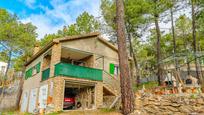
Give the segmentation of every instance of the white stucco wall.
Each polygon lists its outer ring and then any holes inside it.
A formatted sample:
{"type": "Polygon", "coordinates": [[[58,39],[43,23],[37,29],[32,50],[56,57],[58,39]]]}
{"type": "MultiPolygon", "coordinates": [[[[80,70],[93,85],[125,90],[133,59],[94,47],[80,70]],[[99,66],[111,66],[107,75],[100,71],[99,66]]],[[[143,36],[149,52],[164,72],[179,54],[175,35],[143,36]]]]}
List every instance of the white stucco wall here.
{"type": "Polygon", "coordinates": [[[2,73],[5,74],[6,70],[8,64],[4,62],[0,61],[0,73],[4,72],[2,73]],[[4,70],[1,69],[5,68],[4,69],[4,70]]]}

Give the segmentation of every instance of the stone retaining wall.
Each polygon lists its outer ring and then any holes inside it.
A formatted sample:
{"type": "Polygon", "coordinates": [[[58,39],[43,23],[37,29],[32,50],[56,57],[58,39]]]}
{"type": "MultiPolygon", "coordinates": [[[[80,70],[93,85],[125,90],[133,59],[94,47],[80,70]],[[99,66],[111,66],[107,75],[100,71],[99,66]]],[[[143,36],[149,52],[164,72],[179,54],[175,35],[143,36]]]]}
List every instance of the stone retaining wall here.
{"type": "Polygon", "coordinates": [[[173,95],[168,95],[158,96],[150,94],[145,94],[142,96],[137,96],[136,100],[136,110],[137,114],[144,115],[150,115],[154,114],[161,115],[180,115],[195,114],[197,115],[204,114],[204,94],[189,94],[173,95]]]}

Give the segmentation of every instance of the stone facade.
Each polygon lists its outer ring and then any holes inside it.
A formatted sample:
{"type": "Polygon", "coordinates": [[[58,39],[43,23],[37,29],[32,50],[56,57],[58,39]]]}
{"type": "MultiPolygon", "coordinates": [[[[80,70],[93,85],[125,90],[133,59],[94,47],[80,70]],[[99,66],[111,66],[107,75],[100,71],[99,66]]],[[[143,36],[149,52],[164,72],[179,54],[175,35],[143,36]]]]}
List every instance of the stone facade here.
{"type": "Polygon", "coordinates": [[[102,82],[98,82],[95,86],[95,102],[96,108],[102,107],[103,105],[103,83],[102,82]]]}
{"type": "Polygon", "coordinates": [[[55,79],[54,77],[53,83],[54,81],[53,94],[53,101],[54,107],[55,109],[53,110],[58,111],[59,111],[63,109],[64,94],[65,83],[63,78],[57,77],[55,79]]]}
{"type": "Polygon", "coordinates": [[[50,77],[53,77],[54,75],[54,68],[55,66],[54,65],[60,62],[61,58],[61,44],[57,41],[56,40],[57,43],[53,45],[52,50],[51,57],[50,72],[50,77]]]}

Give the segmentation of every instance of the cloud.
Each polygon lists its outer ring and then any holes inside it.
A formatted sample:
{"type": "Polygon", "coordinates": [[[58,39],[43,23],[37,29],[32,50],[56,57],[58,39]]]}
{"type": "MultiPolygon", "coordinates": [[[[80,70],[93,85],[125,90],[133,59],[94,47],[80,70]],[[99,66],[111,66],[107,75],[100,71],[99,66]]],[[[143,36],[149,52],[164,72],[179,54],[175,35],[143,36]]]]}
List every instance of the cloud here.
{"type": "Polygon", "coordinates": [[[23,3],[28,7],[32,9],[36,8],[35,7],[35,3],[38,1],[34,0],[17,0],[22,3],[23,3]]]}
{"type": "Polygon", "coordinates": [[[50,34],[58,32],[56,31],[60,29],[61,29],[63,25],[53,25],[50,19],[47,17],[43,15],[31,15],[31,16],[25,19],[22,19],[21,22],[24,23],[33,22],[31,23],[37,27],[36,33],[37,31],[38,35],[38,39],[39,39],[43,38],[45,34],[50,34]]]}
{"type": "MultiPolygon", "coordinates": [[[[24,23],[30,22],[37,27],[38,39],[43,38],[44,35],[47,34],[55,33],[65,25],[68,25],[74,23],[78,15],[79,15],[83,12],[86,11],[95,16],[96,17],[100,15],[99,7],[100,5],[100,0],[92,0],[92,2],[89,0],[68,0],[70,1],[62,0],[51,0],[49,4],[52,6],[51,8],[41,4],[37,5],[39,6],[34,6],[41,9],[43,13],[36,14],[32,14],[20,20],[24,23]]],[[[26,5],[31,5],[31,6],[37,2],[34,0],[25,0],[27,1],[26,5]]]]}

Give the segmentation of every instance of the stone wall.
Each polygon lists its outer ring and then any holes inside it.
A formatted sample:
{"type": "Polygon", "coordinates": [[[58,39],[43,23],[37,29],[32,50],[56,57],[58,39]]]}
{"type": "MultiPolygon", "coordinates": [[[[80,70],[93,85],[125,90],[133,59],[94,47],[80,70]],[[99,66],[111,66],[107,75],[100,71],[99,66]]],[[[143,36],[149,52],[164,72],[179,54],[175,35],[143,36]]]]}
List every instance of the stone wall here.
{"type": "Polygon", "coordinates": [[[103,83],[101,82],[97,82],[97,84],[95,86],[95,104],[96,108],[99,108],[103,106],[103,83]]]}
{"type": "Polygon", "coordinates": [[[144,115],[154,114],[161,115],[177,115],[198,114],[204,114],[204,94],[190,94],[172,95],[167,95],[159,96],[148,94],[146,94],[142,96],[137,96],[136,100],[136,110],[137,114],[144,115]]]}
{"type": "Polygon", "coordinates": [[[65,80],[59,77],[57,77],[52,81],[54,81],[53,92],[53,103],[55,107],[55,111],[61,111],[63,108],[64,92],[64,87],[65,89],[64,83],[65,85],[64,81],[65,80]]]}
{"type": "Polygon", "coordinates": [[[52,51],[51,55],[52,53],[51,57],[50,70],[50,77],[53,77],[54,76],[54,72],[55,66],[54,65],[60,62],[61,58],[61,44],[56,42],[59,42],[56,40],[55,42],[57,43],[53,45],[52,47],[52,51]]]}

